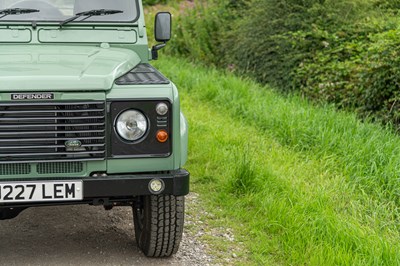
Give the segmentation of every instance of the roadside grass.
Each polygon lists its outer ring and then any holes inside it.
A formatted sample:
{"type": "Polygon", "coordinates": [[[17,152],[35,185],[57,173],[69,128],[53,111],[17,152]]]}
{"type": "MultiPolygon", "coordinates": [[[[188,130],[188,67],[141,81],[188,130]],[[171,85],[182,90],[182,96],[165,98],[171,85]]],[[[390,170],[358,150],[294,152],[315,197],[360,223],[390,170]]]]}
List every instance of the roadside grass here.
{"type": "Polygon", "coordinates": [[[236,252],[239,257],[235,260],[237,264],[350,265],[400,265],[399,222],[399,156],[400,138],[376,125],[359,122],[353,115],[335,111],[331,106],[315,107],[297,96],[283,98],[269,89],[222,72],[193,65],[184,60],[165,57],[155,64],[177,84],[181,93],[182,107],[190,123],[190,154],[187,166],[192,176],[192,189],[200,194],[206,210],[214,216],[206,222],[216,228],[232,228],[236,237],[235,243],[242,242],[244,249],[235,251],[233,243],[213,236],[211,231],[205,237],[216,250],[215,254],[223,262],[227,252],[236,252]]]}

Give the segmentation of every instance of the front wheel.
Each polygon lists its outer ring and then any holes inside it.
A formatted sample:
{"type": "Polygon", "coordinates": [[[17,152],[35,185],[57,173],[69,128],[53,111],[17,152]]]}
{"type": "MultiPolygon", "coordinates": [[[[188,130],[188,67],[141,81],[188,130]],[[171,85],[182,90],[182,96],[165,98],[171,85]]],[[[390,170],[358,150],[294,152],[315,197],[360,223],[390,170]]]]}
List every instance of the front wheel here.
{"type": "Polygon", "coordinates": [[[151,257],[168,257],[177,252],[180,242],[182,238],[184,221],[184,196],[160,195],[152,195],[150,196],[143,196],[138,198],[133,207],[134,224],[136,241],[139,247],[146,256],[151,257]]]}

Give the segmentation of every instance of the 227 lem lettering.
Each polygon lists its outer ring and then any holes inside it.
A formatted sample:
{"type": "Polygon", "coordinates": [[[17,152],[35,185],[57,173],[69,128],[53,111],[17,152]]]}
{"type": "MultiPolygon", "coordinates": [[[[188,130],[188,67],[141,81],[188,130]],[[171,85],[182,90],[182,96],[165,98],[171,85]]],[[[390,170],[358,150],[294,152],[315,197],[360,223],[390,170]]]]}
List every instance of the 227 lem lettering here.
{"type": "MultiPolygon", "coordinates": [[[[14,185],[16,186],[6,185],[0,186],[0,197],[3,201],[24,200],[33,200],[35,195],[36,190],[38,189],[37,186],[41,186],[41,194],[39,197],[39,199],[49,200],[54,199],[64,199],[75,198],[75,184],[54,184],[51,186],[47,186],[44,184],[39,185],[33,184],[28,184],[24,185],[14,185]]],[[[38,199],[36,196],[35,199],[38,199]]]]}

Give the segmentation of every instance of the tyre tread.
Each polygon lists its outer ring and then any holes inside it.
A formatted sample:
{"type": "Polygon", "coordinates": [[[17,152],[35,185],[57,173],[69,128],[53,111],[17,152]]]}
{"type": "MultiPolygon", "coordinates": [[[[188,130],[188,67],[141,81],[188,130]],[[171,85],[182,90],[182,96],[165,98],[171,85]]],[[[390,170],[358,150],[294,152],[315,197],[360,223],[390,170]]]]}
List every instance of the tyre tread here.
{"type": "Polygon", "coordinates": [[[147,225],[149,230],[142,230],[140,234],[149,234],[145,236],[136,236],[138,241],[139,246],[145,254],[146,256],[153,257],[169,257],[177,252],[182,238],[184,221],[184,197],[182,196],[177,197],[170,195],[152,195],[147,199],[149,210],[149,224],[147,225]]]}

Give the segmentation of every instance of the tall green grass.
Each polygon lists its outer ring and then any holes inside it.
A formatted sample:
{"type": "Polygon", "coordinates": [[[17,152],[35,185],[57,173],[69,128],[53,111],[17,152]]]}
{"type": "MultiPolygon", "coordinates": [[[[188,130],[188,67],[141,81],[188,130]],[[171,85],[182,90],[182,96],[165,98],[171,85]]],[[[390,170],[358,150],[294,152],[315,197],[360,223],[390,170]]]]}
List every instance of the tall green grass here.
{"type": "Polygon", "coordinates": [[[192,175],[193,189],[201,193],[206,210],[217,217],[207,223],[222,227],[227,226],[234,229],[238,239],[246,248],[241,251],[236,251],[245,262],[261,264],[324,265],[400,265],[399,222],[399,156],[400,138],[388,130],[372,124],[359,122],[354,115],[338,112],[329,106],[315,107],[297,96],[283,98],[270,89],[262,87],[253,82],[211,69],[202,68],[178,59],[164,57],[157,65],[163,73],[173,80],[180,88],[183,109],[190,123],[190,158],[187,167],[192,175]]]}

